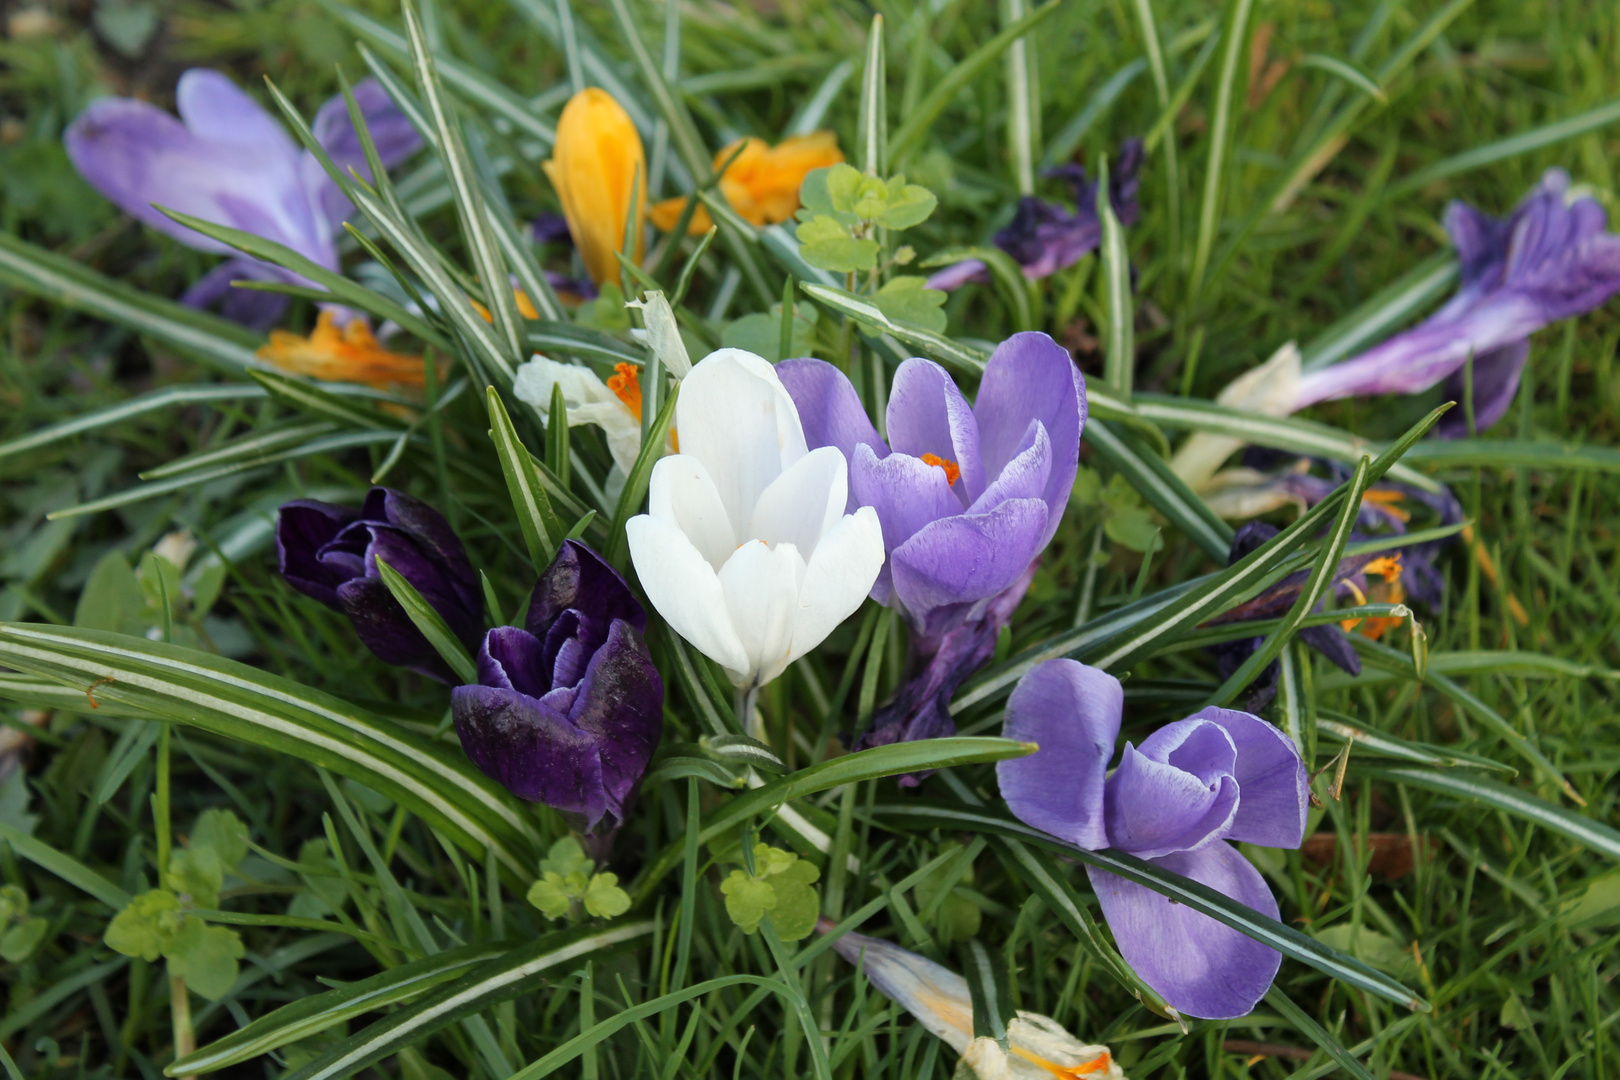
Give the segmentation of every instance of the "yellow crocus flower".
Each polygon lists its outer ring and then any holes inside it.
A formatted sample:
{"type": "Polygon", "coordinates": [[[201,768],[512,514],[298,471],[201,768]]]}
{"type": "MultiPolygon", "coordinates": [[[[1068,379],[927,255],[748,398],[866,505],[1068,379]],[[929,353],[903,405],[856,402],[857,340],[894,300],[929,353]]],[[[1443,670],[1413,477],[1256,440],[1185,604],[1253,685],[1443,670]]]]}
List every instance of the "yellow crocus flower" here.
{"type": "Polygon", "coordinates": [[[641,258],[641,236],[646,214],[646,166],[642,141],[629,116],[614,98],[602,89],[591,87],[576,93],[565,107],[559,120],[552,157],[543,166],[557,193],[573,239],[591,278],[598,284],[618,278],[620,269],[614,253],[623,248],[627,219],[634,213],[634,260],[641,258]]]}
{"type": "MultiPolygon", "coordinates": [[[[843,162],[834,132],[825,131],[788,138],[772,148],[755,136],[729,144],[715,155],[713,167],[717,172],[730,161],[719,186],[731,208],[750,223],[759,226],[787,221],[799,207],[799,191],[807,172],[843,162]]],[[[651,210],[652,221],[662,231],[675,229],[687,198],[683,196],[656,203],[651,210]]],[[[713,225],[706,209],[700,205],[691,219],[689,234],[701,235],[713,225]]]]}

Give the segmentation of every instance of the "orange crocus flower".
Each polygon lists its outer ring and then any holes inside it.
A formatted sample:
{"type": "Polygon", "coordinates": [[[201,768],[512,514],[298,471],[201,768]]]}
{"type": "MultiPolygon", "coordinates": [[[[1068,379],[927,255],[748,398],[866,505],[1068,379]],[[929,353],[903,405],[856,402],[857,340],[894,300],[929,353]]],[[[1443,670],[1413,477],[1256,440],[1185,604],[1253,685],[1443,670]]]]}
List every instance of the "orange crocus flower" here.
{"type": "Polygon", "coordinates": [[[627,222],[634,213],[633,260],[641,258],[641,236],[645,219],[647,175],[642,141],[628,114],[608,92],[591,86],[574,95],[560,115],[552,157],[543,166],[557,193],[573,239],[591,278],[598,284],[618,278],[620,268],[614,253],[623,248],[627,222]]]}
{"type": "MultiPolygon", "coordinates": [[[[833,132],[825,131],[806,135],[789,137],[772,148],[756,136],[736,141],[718,152],[712,166],[717,172],[736,154],[719,185],[731,208],[756,227],[791,219],[799,206],[799,191],[805,176],[812,170],[841,163],[844,159],[833,132]]],[[[683,196],[658,202],[651,209],[653,223],[664,232],[675,229],[687,198],[683,196]]],[[[701,235],[713,225],[707,210],[699,204],[691,220],[688,234],[701,235]]]]}
{"type": "Polygon", "coordinates": [[[354,317],[344,328],[337,327],[332,311],[321,311],[315,328],[308,337],[281,330],[271,331],[268,343],[257,351],[259,357],[283,371],[327,381],[361,383],[378,389],[419,388],[425,384],[424,360],[420,357],[390,352],[379,343],[364,317],[354,317]]]}

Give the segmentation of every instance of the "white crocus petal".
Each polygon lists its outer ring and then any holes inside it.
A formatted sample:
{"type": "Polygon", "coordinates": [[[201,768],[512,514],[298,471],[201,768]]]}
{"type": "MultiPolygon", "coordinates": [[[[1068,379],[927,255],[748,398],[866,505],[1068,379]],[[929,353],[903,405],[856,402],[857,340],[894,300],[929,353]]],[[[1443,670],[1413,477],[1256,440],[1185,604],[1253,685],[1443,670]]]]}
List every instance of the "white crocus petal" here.
{"type": "Polygon", "coordinates": [[[845,515],[824,533],[807,565],[800,591],[800,603],[793,647],[787,662],[796,660],[818,645],[845,619],[857,609],[870,590],[884,561],[881,525],[875,509],[861,506],[853,515],[845,515]]]}
{"type": "Polygon", "coordinates": [[[719,572],[733,626],[748,656],[748,667],[731,673],[734,681],[765,683],[771,681],[786,668],[794,638],[800,583],[805,570],[805,563],[792,543],[771,545],[762,540],[745,540],[719,572]]]}
{"type": "Polygon", "coordinates": [[[632,330],[632,335],[651,350],[665,369],[669,371],[678,379],[682,379],[693,369],[670,304],[660,290],[646,293],[644,300],[627,302],[626,306],[642,310],[645,330],[632,330]]]}
{"type": "Polygon", "coordinates": [[[626,525],[630,551],[640,580],[650,602],[672,628],[698,650],[730,671],[747,671],[749,657],[736,633],[719,575],[684,533],[673,523],[646,514],[632,518],[626,525]]]}
{"type": "Polygon", "coordinates": [[[1247,467],[1235,467],[1218,472],[1204,484],[1198,494],[1222,520],[1246,521],[1292,504],[1304,508],[1304,499],[1280,482],[1278,478],[1247,467]]]}
{"type": "Polygon", "coordinates": [[[649,514],[631,520],[629,535],[631,558],[650,601],[676,631],[725,669],[737,687],[752,688],[769,681],[816,645],[859,607],[875,580],[884,558],[880,524],[870,507],[846,516],[847,466],[842,453],[832,446],[808,452],[796,408],[769,363],[742,350],[724,349],[695,365],[683,382],[675,411],[682,453],[659,461],[651,476],[649,514]],[[666,581],[681,573],[703,581],[666,581]]]}
{"type": "Polygon", "coordinates": [[[628,474],[639,454],[641,439],[641,419],[589,368],[574,364],[565,364],[537,355],[517,369],[513,393],[521,400],[535,408],[544,424],[549,422],[553,386],[561,386],[570,427],[591,424],[601,428],[615,464],[621,472],[628,474]]]}
{"type": "Polygon", "coordinates": [[[1020,1011],[1008,1025],[1009,1052],[1004,1053],[994,1039],[974,1038],[972,1001],[966,980],[951,970],[896,945],[854,933],[846,933],[833,946],[845,959],[858,963],[873,986],[907,1010],[925,1028],[963,1056],[962,1061],[982,1080],[1124,1080],[1124,1074],[1106,1046],[1085,1044],[1048,1016],[1020,1011]]]}
{"type": "Polygon", "coordinates": [[[740,349],[721,349],[704,359],[683,381],[675,418],[682,453],[697,457],[707,466],[731,521],[739,523],[751,520],[754,507],[765,488],[785,470],[808,452],[797,410],[768,361],[740,349]]]}
{"type": "Polygon", "coordinates": [[[701,461],[689,454],[679,454],[662,459],[654,465],[649,484],[649,514],[676,526],[695,546],[717,573],[737,548],[739,539],[707,469],[701,461]]]}
{"type": "MultiPolygon", "coordinates": [[[[1292,341],[1277,350],[1268,360],[1240,376],[1216,395],[1215,403],[1225,407],[1263,416],[1278,417],[1290,415],[1298,402],[1301,376],[1301,359],[1299,351],[1292,341]]],[[[1171,469],[1195,491],[1201,490],[1227,458],[1246,444],[1239,438],[1194,431],[1186,440],[1171,460],[1171,469]]]]}

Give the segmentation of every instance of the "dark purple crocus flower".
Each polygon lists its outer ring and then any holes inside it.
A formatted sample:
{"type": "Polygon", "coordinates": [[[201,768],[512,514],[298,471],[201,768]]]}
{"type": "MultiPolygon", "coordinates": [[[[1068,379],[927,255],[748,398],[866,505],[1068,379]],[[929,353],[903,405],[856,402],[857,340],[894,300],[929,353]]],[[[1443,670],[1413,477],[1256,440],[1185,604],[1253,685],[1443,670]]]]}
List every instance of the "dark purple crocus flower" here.
{"type": "MultiPolygon", "coordinates": [[[[285,295],[230,288],[235,280],[280,282],[310,286],[314,283],[279,267],[246,256],[167,217],[158,206],[275,240],[334,272],[340,266],[334,237],[353,207],[310,152],[302,150],[272,116],[221,72],[196,68],[183,73],[176,90],[178,118],[149,103],[124,97],[95,100],[69,127],[64,137],[69,156],[83,177],[127,213],[195,249],[232,256],[189,288],[183,302],[201,308],[221,301],[226,316],[262,329],[274,323],[288,304],[285,295]]],[[[365,79],[352,88],[384,166],[393,167],[420,147],[420,136],[375,80],[365,79]]],[[[369,178],[369,169],[341,94],[324,103],[311,129],[338,167],[369,178]]]]}
{"type": "MultiPolygon", "coordinates": [[[[1418,392],[1446,379],[1445,395],[1461,402],[1467,362],[1473,356],[1475,423],[1482,430],[1502,418],[1515,395],[1529,348],[1528,335],[1554,322],[1590,311],[1620,291],[1620,237],[1606,231],[1606,213],[1591,196],[1571,197],[1569,176],[1560,169],[1550,169],[1507,219],[1495,219],[1461,202],[1450,204],[1444,221],[1460,260],[1460,288],[1453,298],[1428,319],[1353,359],[1303,376],[1297,408],[1343,397],[1418,392]]],[[[1436,431],[1445,438],[1466,435],[1466,418],[1457,410],[1441,420],[1436,431]]]]}
{"type": "MultiPolygon", "coordinates": [[[[1051,170],[1045,175],[1069,180],[1075,190],[1076,208],[1073,214],[1054,203],[1027,195],[1021,198],[1009,225],[995,234],[992,241],[1013,258],[1030,280],[1043,278],[1073,265],[1101,243],[1102,224],[1096,210],[1098,182],[1089,179],[1083,166],[1070,163],[1051,170]]],[[[1122,225],[1133,225],[1139,212],[1140,169],[1144,155],[1142,139],[1128,139],[1110,171],[1110,201],[1122,225]]],[[[974,259],[955,263],[933,274],[927,281],[928,287],[948,291],[970,282],[987,282],[990,277],[983,261],[974,259]]]]}
{"type": "Polygon", "coordinates": [[[873,598],[902,612],[930,656],[945,632],[981,618],[995,598],[1019,581],[1056,532],[1077,471],[1080,434],[1087,416],[1084,380],[1067,352],[1044,333],[1022,331],[1003,342],[988,361],[975,404],[971,407],[943,367],[916,357],[899,365],[887,408],[888,443],[877,434],[848,378],[830,363],[808,359],[783,360],[775,369],[796,405],[809,447],[836,446],[849,462],[848,510],[874,506],[881,522],[887,560],[871,592],[873,598]]]}
{"type": "Polygon", "coordinates": [[[478,768],[521,798],[584,816],[589,830],[611,815],[610,829],[620,824],[662,733],[663,684],[642,636],[646,614],[618,573],[587,546],[568,540],[534,589],[523,629],[503,625],[488,631],[478,655],[479,684],[457,687],[452,694],[452,714],[465,752],[478,768]]]}
{"type": "Polygon", "coordinates": [[[313,500],[297,500],[281,506],[275,535],[281,574],[291,587],[348,616],[362,642],[384,662],[412,669],[444,682],[455,681],[452,672],[384,585],[375,562],[379,557],[406,579],[441,616],[451,631],[470,651],[477,646],[482,627],[482,591],[461,542],[444,517],[424,502],[392,489],[372,487],[360,510],[313,500]]]}
{"type": "MultiPolygon", "coordinates": [[[[1008,701],[1004,736],[1040,745],[1036,753],[996,765],[1001,792],[1014,814],[1029,825],[1088,850],[1114,848],[1197,881],[1276,919],[1280,909],[1259,873],[1228,840],[1293,849],[1302,842],[1308,811],[1308,776],[1294,744],[1283,732],[1249,713],[1210,707],[1152,733],[1138,747],[1127,742],[1117,769],[1107,773],[1122,719],[1123,693],[1119,680],[1098,669],[1064,658],[1036,666],[1018,684],[1008,701]]],[[[1123,957],[1168,1004],[1187,1015],[1219,1019],[1245,1015],[1265,995],[1280,966],[1281,954],[1231,928],[1137,884],[1088,866],[1088,875],[1123,957]]]]}

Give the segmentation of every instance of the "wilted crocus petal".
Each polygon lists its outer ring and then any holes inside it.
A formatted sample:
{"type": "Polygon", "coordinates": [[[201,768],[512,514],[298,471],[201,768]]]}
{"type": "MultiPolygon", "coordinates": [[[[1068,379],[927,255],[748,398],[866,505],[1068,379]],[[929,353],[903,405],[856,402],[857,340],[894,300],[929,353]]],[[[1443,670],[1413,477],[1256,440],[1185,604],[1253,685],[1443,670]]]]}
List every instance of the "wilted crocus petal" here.
{"type": "MultiPolygon", "coordinates": [[[[1070,180],[1075,192],[1076,210],[1072,213],[1057,204],[1031,196],[1021,197],[1011,222],[993,236],[994,243],[1012,257],[1030,280],[1041,279],[1074,264],[1101,244],[1102,226],[1096,208],[1099,182],[1090,180],[1083,166],[1068,164],[1049,171],[1046,175],[1070,180]]],[[[1145,156],[1142,139],[1127,140],[1110,171],[1110,203],[1121,224],[1133,225],[1139,212],[1140,167],[1145,156]]],[[[988,271],[980,260],[964,260],[935,273],[928,280],[929,287],[948,291],[969,281],[988,281],[988,271]]]]}
{"type": "MultiPolygon", "coordinates": [[[[731,143],[714,156],[713,169],[726,168],[719,187],[730,207],[751,224],[759,226],[787,221],[799,207],[799,191],[806,175],[813,170],[838,164],[844,160],[833,131],[787,137],[773,148],[755,136],[731,143]]],[[[676,227],[688,201],[685,195],[655,203],[649,214],[658,229],[668,232],[676,227]]],[[[688,235],[703,235],[713,224],[706,208],[698,204],[688,225],[688,235]]]]}
{"type": "Polygon", "coordinates": [[[1470,356],[1485,362],[1492,382],[1481,395],[1476,385],[1476,419],[1499,418],[1511,398],[1523,360],[1518,351],[1532,333],[1551,323],[1592,310],[1620,291],[1620,237],[1606,231],[1606,216],[1591,196],[1569,197],[1569,178],[1562,170],[1550,169],[1507,220],[1498,222],[1461,203],[1450,206],[1445,221],[1461,260],[1460,291],[1430,318],[1353,359],[1310,374],[1302,379],[1299,406],[1350,396],[1420,392],[1464,368],[1470,356]]]}
{"type": "Polygon", "coordinates": [[[570,427],[586,424],[600,426],[615,464],[626,475],[633,466],[641,447],[640,386],[635,384],[632,406],[630,390],[635,376],[632,365],[620,365],[620,389],[616,390],[585,366],[554,361],[537,354],[519,368],[514,381],[513,394],[537,411],[543,423],[548,423],[554,386],[561,386],[570,427]]]}
{"type": "Polygon", "coordinates": [[[371,489],[360,511],[312,500],[299,500],[282,505],[278,518],[276,540],[280,570],[289,585],[349,617],[363,643],[384,662],[411,668],[446,682],[451,680],[449,669],[382,582],[376,563],[379,558],[403,576],[442,617],[450,630],[469,650],[476,646],[481,627],[482,593],[459,538],[435,509],[405,493],[378,487],[371,489]]]}
{"type": "MultiPolygon", "coordinates": [[[[847,961],[858,966],[873,986],[919,1020],[927,1030],[963,1056],[963,1061],[983,1080],[1001,1080],[1002,1076],[1024,1080],[1077,1080],[1087,1076],[1102,1080],[1124,1080],[1124,1075],[1106,1046],[1085,1044],[1048,1016],[1020,1011],[1008,1025],[1009,1053],[1002,1055],[995,1041],[973,1039],[973,1007],[967,981],[951,970],[889,942],[849,931],[835,941],[833,948],[847,961]]],[[[827,919],[817,925],[824,932],[832,927],[827,919]]]]}
{"type": "MultiPolygon", "coordinates": [[[[1139,976],[1179,1012],[1200,1018],[1223,1019],[1247,1015],[1265,994],[1280,968],[1281,956],[1276,951],[1223,924],[1151,890],[1107,872],[1087,867],[1088,876],[1122,955],[1139,976]]],[[[1218,842],[1195,851],[1168,855],[1152,860],[1157,867],[1191,878],[1274,919],[1280,910],[1259,872],[1230,844],[1218,842]]]]}
{"type": "Polygon", "coordinates": [[[1105,779],[1122,718],[1123,690],[1118,680],[1100,669],[1069,660],[1051,660],[1038,665],[1021,679],[1008,700],[1003,736],[1040,746],[1038,753],[997,763],[996,772],[1001,793],[1015,815],[1030,825],[1092,851],[1110,846],[1105,825],[1105,779]]]}
{"type": "Polygon", "coordinates": [[[374,335],[366,318],[357,314],[340,328],[335,310],[325,309],[319,314],[316,327],[308,337],[280,330],[271,331],[268,343],[257,351],[259,358],[286,372],[328,381],[360,383],[379,389],[418,388],[425,385],[425,362],[421,357],[394,353],[384,348],[374,335]]]}
{"type": "Polygon", "coordinates": [[[585,816],[589,830],[611,815],[613,827],[620,824],[662,733],[663,685],[641,634],[646,614],[619,575],[591,549],[575,541],[566,541],[532,593],[524,628],[498,627],[486,634],[478,659],[479,684],[459,687],[452,693],[452,713],[465,753],[482,771],[522,798],[585,816]]]}
{"type": "Polygon", "coordinates": [[[986,605],[1017,581],[1055,533],[1077,470],[1079,438],[1086,414],[1083,379],[1066,351],[1044,334],[1024,331],[1002,342],[988,362],[976,402],[971,408],[943,367],[917,357],[904,362],[895,375],[887,412],[888,444],[877,434],[844,374],[818,360],[787,360],[777,366],[783,382],[801,410],[809,445],[837,447],[850,462],[850,503],[876,509],[890,559],[874,586],[872,597],[905,613],[915,631],[933,639],[982,616],[986,605]]]}
{"type": "MultiPolygon", "coordinates": [[[[1248,413],[1278,417],[1289,415],[1296,409],[1301,375],[1301,360],[1299,351],[1293,342],[1287,342],[1263,363],[1239,376],[1219,392],[1215,399],[1216,404],[1248,413]]],[[[1245,444],[1240,439],[1203,432],[1193,432],[1177,451],[1170,463],[1171,469],[1195,491],[1201,491],[1225,460],[1245,444]]]]}
{"type": "Polygon", "coordinates": [[[870,507],[846,515],[847,483],[845,457],[834,447],[808,450],[795,405],[769,363],[740,349],[721,349],[694,366],[682,384],[675,417],[681,452],[656,463],[649,486],[649,512],[628,522],[629,547],[639,579],[654,607],[682,637],[722,666],[739,687],[762,686],[819,643],[860,605],[883,563],[882,528],[870,507]]]}
{"type": "Polygon", "coordinates": [[[552,157],[543,166],[557,193],[571,233],[590,277],[598,284],[618,280],[620,269],[615,253],[623,249],[627,223],[634,218],[631,259],[639,261],[646,208],[647,173],[642,140],[628,114],[610,94],[599,88],[589,87],[572,96],[559,118],[552,157]]]}

